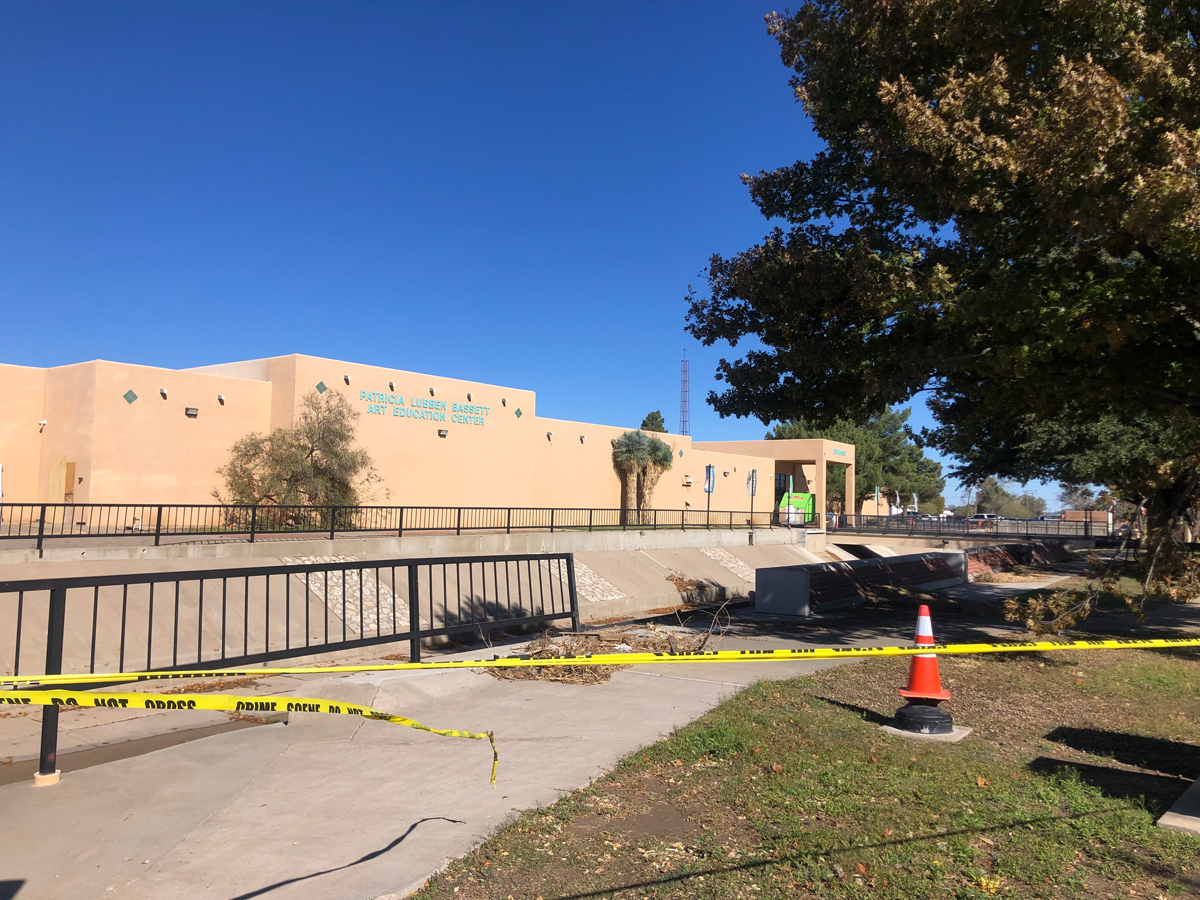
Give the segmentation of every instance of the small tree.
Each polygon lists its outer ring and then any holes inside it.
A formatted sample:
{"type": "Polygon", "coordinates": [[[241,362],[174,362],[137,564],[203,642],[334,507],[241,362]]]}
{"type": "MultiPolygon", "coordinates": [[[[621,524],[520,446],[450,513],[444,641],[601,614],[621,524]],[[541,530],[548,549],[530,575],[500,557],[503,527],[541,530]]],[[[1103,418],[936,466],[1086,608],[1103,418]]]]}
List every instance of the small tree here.
{"type": "Polygon", "coordinates": [[[623,486],[622,509],[622,521],[626,522],[630,512],[637,509],[638,483],[640,474],[649,460],[650,439],[640,431],[629,430],[612,441],[614,467],[622,479],[623,486]]]}
{"type": "Polygon", "coordinates": [[[663,473],[670,470],[673,464],[673,449],[660,439],[656,437],[650,437],[647,442],[647,450],[646,461],[640,473],[639,508],[644,512],[651,508],[653,492],[659,479],[663,473]]]}
{"type": "Polygon", "coordinates": [[[1096,508],[1097,500],[1095,493],[1087,485],[1067,485],[1063,484],[1057,498],[1064,509],[1079,510],[1087,510],[1096,508]]]}
{"type": "Polygon", "coordinates": [[[643,420],[640,427],[642,431],[661,433],[667,433],[665,421],[660,410],[656,410],[647,414],[643,420]]]}
{"type": "Polygon", "coordinates": [[[359,415],[341,393],[330,391],[324,397],[311,390],[303,399],[301,410],[294,426],[276,429],[266,435],[252,433],[238,440],[231,449],[229,462],[216,471],[225,481],[225,494],[214,490],[214,496],[222,502],[251,505],[354,506],[372,497],[365,495],[380,479],[365,448],[355,447],[355,423],[359,415]]]}

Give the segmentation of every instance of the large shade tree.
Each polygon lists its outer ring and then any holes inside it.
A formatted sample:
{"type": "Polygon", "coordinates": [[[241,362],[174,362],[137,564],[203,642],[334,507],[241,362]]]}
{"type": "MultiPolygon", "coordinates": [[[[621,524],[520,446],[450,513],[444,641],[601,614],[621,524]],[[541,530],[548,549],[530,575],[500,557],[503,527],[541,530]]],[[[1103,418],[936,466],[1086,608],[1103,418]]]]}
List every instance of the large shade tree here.
{"type": "Polygon", "coordinates": [[[927,390],[938,422],[922,439],[966,461],[957,473],[973,479],[992,474],[1018,478],[1073,466],[1065,457],[1084,447],[1103,422],[1120,423],[1142,456],[1104,464],[1127,495],[1142,493],[1154,533],[1167,534],[1187,492],[1195,493],[1200,411],[1200,165],[1200,12],[1187,0],[1150,4],[1125,0],[1063,0],[1049,4],[1004,0],[983,5],[955,0],[815,0],[767,19],[804,110],[826,147],[813,158],[743,178],[762,214],[781,223],[758,244],[734,256],[710,259],[708,295],[691,295],[688,328],[703,343],[751,341],[751,349],[718,365],[725,388],[708,399],[722,415],[861,421],[927,390]]]}

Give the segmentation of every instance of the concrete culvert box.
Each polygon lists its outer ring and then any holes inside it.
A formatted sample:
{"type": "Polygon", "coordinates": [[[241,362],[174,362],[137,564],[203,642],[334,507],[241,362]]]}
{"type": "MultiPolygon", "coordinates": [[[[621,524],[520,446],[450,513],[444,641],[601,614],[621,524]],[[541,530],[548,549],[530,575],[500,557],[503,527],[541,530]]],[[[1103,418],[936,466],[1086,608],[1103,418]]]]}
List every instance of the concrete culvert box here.
{"type": "Polygon", "coordinates": [[[760,568],[756,570],[754,605],[756,611],[775,615],[806,616],[810,615],[809,602],[810,574],[806,566],[760,568]]]}

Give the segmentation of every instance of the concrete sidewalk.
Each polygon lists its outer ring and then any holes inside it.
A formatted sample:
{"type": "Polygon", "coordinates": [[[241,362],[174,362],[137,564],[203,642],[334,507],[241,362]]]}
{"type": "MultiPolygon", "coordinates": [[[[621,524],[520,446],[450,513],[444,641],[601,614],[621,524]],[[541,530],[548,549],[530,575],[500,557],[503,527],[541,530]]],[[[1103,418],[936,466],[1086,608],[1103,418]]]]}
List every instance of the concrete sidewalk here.
{"type": "MultiPolygon", "coordinates": [[[[484,742],[445,738],[377,721],[292,713],[289,723],[257,726],[71,772],[56,787],[36,788],[25,782],[0,786],[0,878],[22,881],[16,900],[83,897],[208,900],[247,900],[252,897],[360,900],[405,894],[522,809],[552,802],[563,793],[588,784],[632,751],[691,721],[740,688],[758,679],[793,677],[829,664],[787,663],[635,667],[618,672],[607,684],[586,686],[530,681],[507,681],[469,671],[375,673],[340,677],[311,676],[277,684],[267,678],[237,689],[245,693],[289,692],[366,704],[412,717],[432,726],[495,731],[501,759],[496,791],[489,786],[490,750],[484,742]]],[[[722,649],[758,646],[757,642],[725,638],[722,649]]],[[[151,723],[130,719],[121,727],[148,729],[151,723]]],[[[188,717],[212,714],[179,712],[180,728],[188,717]]]]}

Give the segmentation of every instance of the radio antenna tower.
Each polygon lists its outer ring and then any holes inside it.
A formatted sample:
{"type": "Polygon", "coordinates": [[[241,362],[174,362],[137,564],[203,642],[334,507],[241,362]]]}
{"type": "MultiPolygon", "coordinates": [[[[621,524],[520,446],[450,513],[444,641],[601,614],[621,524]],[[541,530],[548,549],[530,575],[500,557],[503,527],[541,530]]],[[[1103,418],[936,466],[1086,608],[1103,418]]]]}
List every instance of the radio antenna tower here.
{"type": "Polygon", "coordinates": [[[690,377],[689,361],[686,357],[681,360],[681,383],[680,406],[680,435],[690,435],[690,419],[689,386],[690,377]]]}

